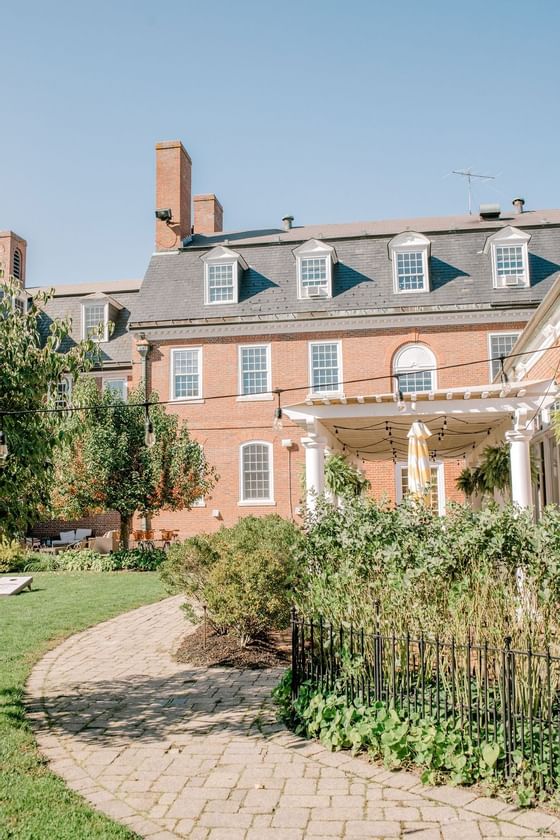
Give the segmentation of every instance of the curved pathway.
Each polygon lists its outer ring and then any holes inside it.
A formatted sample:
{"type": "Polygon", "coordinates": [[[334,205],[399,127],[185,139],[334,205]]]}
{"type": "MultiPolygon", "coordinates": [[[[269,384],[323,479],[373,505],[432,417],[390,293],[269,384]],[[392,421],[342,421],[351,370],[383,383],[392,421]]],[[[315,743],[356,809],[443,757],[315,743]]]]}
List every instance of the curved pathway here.
{"type": "Polygon", "coordinates": [[[521,811],[498,800],[479,797],[468,789],[422,787],[414,773],[392,773],[345,753],[329,753],[316,743],[300,740],[274,722],[269,696],[280,672],[196,668],[174,662],[172,656],[186,628],[180,596],[130,612],[72,637],[45,656],[33,671],[27,686],[27,708],[40,748],[55,772],[96,807],[150,840],[268,840],[409,837],[413,840],[475,840],[482,837],[542,837],[560,835],[560,822],[541,811],[521,811]]]}

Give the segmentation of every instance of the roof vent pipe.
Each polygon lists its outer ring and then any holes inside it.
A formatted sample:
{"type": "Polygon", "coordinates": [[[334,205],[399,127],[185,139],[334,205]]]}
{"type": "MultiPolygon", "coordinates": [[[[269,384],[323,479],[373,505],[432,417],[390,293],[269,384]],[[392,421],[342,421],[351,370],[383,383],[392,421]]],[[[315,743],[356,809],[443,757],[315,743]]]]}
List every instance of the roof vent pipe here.
{"type": "Polygon", "coordinates": [[[524,212],[523,207],[524,209],[525,200],[522,198],[518,197],[513,199],[512,204],[514,206],[516,214],[520,214],[524,212]]]}
{"type": "Polygon", "coordinates": [[[284,231],[288,231],[292,229],[292,224],[294,220],[294,216],[289,215],[282,217],[283,227],[284,231]]]}

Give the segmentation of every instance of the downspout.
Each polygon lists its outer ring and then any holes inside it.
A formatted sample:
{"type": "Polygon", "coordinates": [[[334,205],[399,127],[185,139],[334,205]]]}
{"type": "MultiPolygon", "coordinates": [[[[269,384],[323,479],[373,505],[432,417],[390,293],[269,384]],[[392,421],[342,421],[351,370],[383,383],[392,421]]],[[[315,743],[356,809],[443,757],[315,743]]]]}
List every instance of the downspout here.
{"type": "MultiPolygon", "coordinates": [[[[136,348],[141,360],[141,378],[144,400],[147,401],[149,396],[148,373],[148,357],[151,346],[143,333],[142,334],[136,344],[136,348]]],[[[143,516],[143,530],[150,530],[150,518],[147,516],[143,516]]]]}

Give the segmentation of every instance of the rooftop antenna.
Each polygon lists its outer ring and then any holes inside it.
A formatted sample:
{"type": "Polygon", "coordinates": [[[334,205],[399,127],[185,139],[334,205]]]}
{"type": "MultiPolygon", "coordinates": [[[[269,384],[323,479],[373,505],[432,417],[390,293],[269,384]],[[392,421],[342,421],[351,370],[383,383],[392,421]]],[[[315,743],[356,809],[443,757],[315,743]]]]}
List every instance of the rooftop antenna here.
{"type": "Polygon", "coordinates": [[[496,176],[477,174],[473,172],[471,168],[460,170],[452,170],[452,173],[467,178],[468,202],[468,209],[469,215],[472,215],[472,197],[471,182],[473,178],[484,180],[494,180],[496,176]]]}

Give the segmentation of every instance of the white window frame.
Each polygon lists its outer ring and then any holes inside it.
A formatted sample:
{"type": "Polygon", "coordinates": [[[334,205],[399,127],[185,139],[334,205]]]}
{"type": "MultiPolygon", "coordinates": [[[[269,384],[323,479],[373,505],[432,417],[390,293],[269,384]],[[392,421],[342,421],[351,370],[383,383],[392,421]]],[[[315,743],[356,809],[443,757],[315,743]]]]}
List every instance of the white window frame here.
{"type": "Polygon", "coordinates": [[[256,343],[254,344],[244,344],[239,346],[238,351],[238,401],[255,401],[272,400],[274,396],[272,392],[271,351],[271,343],[256,343]],[[243,350],[252,348],[264,348],[266,351],[267,377],[267,388],[266,392],[251,394],[243,394],[243,368],[242,366],[243,350]]]}
{"type": "Polygon", "coordinates": [[[531,235],[519,229],[509,226],[498,231],[487,239],[484,248],[484,253],[490,253],[492,266],[493,287],[496,289],[509,289],[517,287],[525,288],[530,287],[530,277],[529,268],[528,245],[531,235]],[[518,246],[522,248],[523,269],[524,275],[511,275],[517,277],[517,282],[512,283],[508,283],[504,277],[499,277],[497,271],[497,247],[514,247],[518,246]]]}
{"type": "Polygon", "coordinates": [[[242,271],[247,269],[248,265],[241,255],[230,249],[224,246],[217,246],[200,258],[204,264],[204,301],[205,305],[214,306],[228,306],[238,303],[239,299],[240,276],[242,271]],[[213,301],[210,300],[209,278],[209,270],[211,266],[227,266],[232,266],[233,295],[232,300],[225,301],[221,300],[213,301]]]}
{"type": "Polygon", "coordinates": [[[200,496],[196,500],[195,499],[191,505],[191,509],[196,508],[205,508],[206,506],[206,501],[204,496],[200,496]]]}
{"type": "Polygon", "coordinates": [[[103,307],[103,335],[90,336],[90,339],[98,343],[106,343],[109,339],[109,301],[92,300],[82,301],[82,339],[87,341],[88,337],[86,327],[86,311],[90,306],[103,307]]]}
{"type": "MultiPolygon", "coordinates": [[[[436,476],[438,499],[438,515],[443,516],[446,512],[445,483],[444,462],[442,460],[430,461],[430,468],[436,468],[437,472],[436,476]]],[[[395,465],[395,475],[396,501],[399,505],[403,500],[403,484],[402,477],[404,469],[408,469],[408,463],[405,461],[398,461],[395,465]]]]}
{"type": "Polygon", "coordinates": [[[430,240],[422,234],[411,231],[407,231],[396,236],[391,240],[388,247],[389,255],[393,265],[393,286],[395,294],[401,295],[406,294],[415,294],[429,292],[431,288],[430,273],[430,263],[429,263],[431,244],[430,240]],[[412,289],[399,289],[398,262],[397,254],[408,254],[421,254],[423,271],[423,284],[422,288],[412,289]]]}
{"type": "Polygon", "coordinates": [[[316,239],[312,239],[304,243],[292,251],[296,259],[297,281],[297,292],[299,300],[306,300],[327,299],[332,298],[333,278],[333,267],[337,260],[336,252],[333,246],[316,239]],[[302,267],[303,261],[308,259],[324,259],[326,266],[326,279],[320,291],[316,294],[310,294],[307,287],[303,287],[302,272],[302,267]]]}
{"type": "Polygon", "coordinates": [[[102,389],[105,393],[106,387],[109,383],[117,381],[119,382],[123,382],[124,385],[122,398],[125,402],[127,400],[128,392],[128,382],[127,377],[123,376],[110,376],[102,377],[102,389]]]}
{"type": "Polygon", "coordinates": [[[343,384],[344,380],[343,371],[342,340],[338,339],[328,340],[308,341],[308,364],[309,386],[309,395],[312,397],[337,397],[343,395],[343,384]],[[313,381],[313,370],[312,347],[318,345],[337,345],[338,375],[338,388],[331,390],[318,390],[314,388],[313,381]]]}
{"type": "Polygon", "coordinates": [[[50,385],[49,387],[49,391],[57,409],[62,409],[71,407],[72,403],[72,396],[74,380],[72,374],[62,374],[59,381],[50,385]],[[58,388],[63,382],[67,382],[67,405],[63,406],[59,404],[60,400],[58,388]]]}
{"type": "Polygon", "coordinates": [[[170,347],[169,363],[170,373],[169,392],[169,399],[174,402],[181,403],[200,403],[204,402],[203,395],[203,355],[201,346],[189,346],[170,347]],[[176,396],[175,391],[175,353],[185,351],[197,351],[198,355],[198,364],[199,390],[197,395],[189,396],[176,396]]]}
{"type": "Polygon", "coordinates": [[[429,369],[432,375],[432,385],[430,389],[413,392],[408,391],[405,393],[429,393],[437,389],[437,361],[435,355],[429,346],[421,342],[409,342],[399,347],[393,359],[392,372],[393,376],[396,377],[395,384],[399,377],[408,374],[412,374],[429,369]],[[414,348],[418,348],[423,351],[427,352],[433,357],[433,369],[420,367],[416,370],[409,366],[400,370],[398,367],[399,360],[406,351],[414,348]]]}
{"type": "Polygon", "coordinates": [[[249,440],[240,445],[239,450],[239,506],[271,506],[276,504],[274,498],[274,460],[273,445],[271,442],[263,440],[249,440]],[[253,445],[262,445],[266,446],[268,450],[269,466],[269,497],[265,499],[244,499],[244,466],[243,462],[244,458],[244,450],[248,447],[253,445]]]}
{"type": "Polygon", "coordinates": [[[492,369],[493,361],[499,361],[500,356],[493,357],[492,352],[492,338],[502,336],[515,336],[516,340],[518,339],[521,334],[521,330],[506,330],[502,331],[495,331],[488,333],[488,347],[489,369],[489,382],[493,382],[497,373],[494,375],[492,369]]]}

